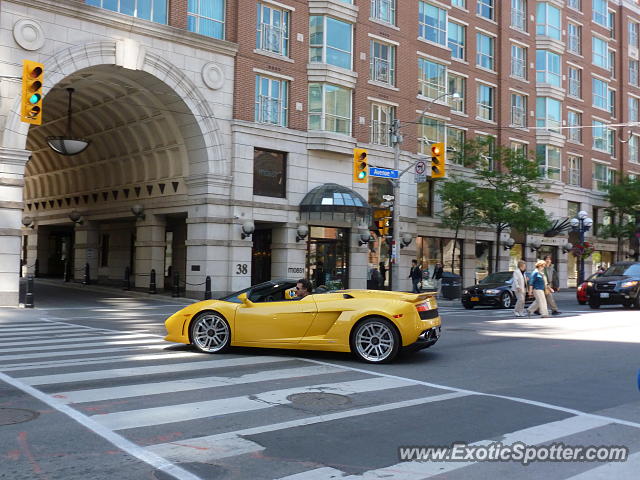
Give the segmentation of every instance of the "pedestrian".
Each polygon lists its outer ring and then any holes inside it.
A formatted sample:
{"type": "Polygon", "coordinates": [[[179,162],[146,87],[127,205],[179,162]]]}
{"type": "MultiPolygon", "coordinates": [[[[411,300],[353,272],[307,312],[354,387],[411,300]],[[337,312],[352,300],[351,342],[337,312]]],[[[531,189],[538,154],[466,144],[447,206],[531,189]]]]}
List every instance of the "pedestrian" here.
{"type": "Polygon", "coordinates": [[[372,267],[370,272],[371,274],[371,289],[381,289],[383,283],[381,274],[380,274],[379,270],[374,267],[372,267]]]}
{"type": "Polygon", "coordinates": [[[542,317],[547,318],[549,317],[547,307],[545,293],[545,287],[546,285],[544,271],[546,264],[545,260],[539,260],[535,265],[535,269],[531,275],[529,286],[529,293],[534,295],[534,301],[526,311],[529,316],[534,312],[539,309],[542,317]]]}
{"type": "Polygon", "coordinates": [[[601,264],[598,268],[597,272],[595,272],[599,275],[602,275],[606,270],[606,268],[601,264]]]}
{"type": "Polygon", "coordinates": [[[551,255],[546,255],[544,258],[545,263],[544,274],[545,274],[547,287],[545,291],[545,295],[548,308],[550,308],[553,315],[557,315],[562,313],[558,309],[553,293],[559,291],[559,283],[558,274],[553,264],[551,255]]]}
{"type": "Polygon", "coordinates": [[[441,264],[442,263],[437,262],[434,268],[432,279],[434,279],[436,284],[437,295],[440,296],[442,280],[443,272],[443,268],[441,264]]]}
{"type": "Polygon", "coordinates": [[[416,259],[412,260],[412,265],[409,277],[412,281],[412,293],[420,293],[419,285],[422,280],[422,272],[418,264],[416,259]]]}
{"type": "Polygon", "coordinates": [[[515,314],[516,317],[521,317],[525,316],[524,310],[525,304],[525,300],[527,289],[527,284],[528,282],[525,274],[526,270],[526,261],[520,260],[517,265],[517,268],[514,270],[511,285],[511,289],[516,297],[515,314]]]}
{"type": "Polygon", "coordinates": [[[379,262],[379,271],[381,275],[382,280],[381,289],[385,287],[384,286],[386,282],[386,274],[387,270],[385,264],[385,262],[379,262]]]}
{"type": "Polygon", "coordinates": [[[325,284],[325,273],[323,267],[323,262],[319,260],[316,264],[313,275],[313,279],[316,287],[320,286],[325,284]]]}

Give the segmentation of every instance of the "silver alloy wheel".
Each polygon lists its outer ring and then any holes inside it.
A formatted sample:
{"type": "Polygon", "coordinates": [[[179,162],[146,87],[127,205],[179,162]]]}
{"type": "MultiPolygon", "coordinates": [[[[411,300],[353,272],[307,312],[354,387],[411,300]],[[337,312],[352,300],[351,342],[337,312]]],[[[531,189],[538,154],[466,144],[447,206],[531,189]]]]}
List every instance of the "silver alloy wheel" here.
{"type": "Polygon", "coordinates": [[[391,355],[394,349],[394,333],[389,326],[383,323],[375,321],[370,321],[362,324],[357,330],[355,340],[355,346],[359,355],[366,360],[372,362],[381,362],[391,355]]]}
{"type": "Polygon", "coordinates": [[[502,299],[501,303],[503,308],[507,309],[511,307],[512,303],[512,299],[510,294],[505,292],[505,293],[502,294],[502,299]]]}
{"type": "Polygon", "coordinates": [[[230,333],[229,327],[226,321],[221,317],[214,313],[205,313],[197,318],[194,326],[192,330],[192,339],[197,348],[205,352],[214,353],[219,351],[226,347],[229,341],[230,333]]]}

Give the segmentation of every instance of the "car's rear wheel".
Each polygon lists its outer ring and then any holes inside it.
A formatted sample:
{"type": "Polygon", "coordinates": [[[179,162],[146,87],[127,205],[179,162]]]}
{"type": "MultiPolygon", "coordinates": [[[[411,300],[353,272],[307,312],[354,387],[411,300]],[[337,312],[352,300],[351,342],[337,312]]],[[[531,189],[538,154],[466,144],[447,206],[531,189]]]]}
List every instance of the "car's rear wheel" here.
{"type": "Polygon", "coordinates": [[[507,292],[505,292],[501,294],[500,299],[499,298],[501,308],[508,309],[512,307],[513,303],[511,295],[507,292]]]}
{"type": "Polygon", "coordinates": [[[474,307],[474,305],[470,303],[466,302],[463,302],[462,304],[465,309],[473,309],[474,307]]]}
{"type": "Polygon", "coordinates": [[[206,353],[221,353],[229,348],[231,341],[231,333],[229,325],[225,318],[216,312],[210,311],[198,313],[191,323],[190,328],[190,336],[192,344],[200,351],[206,353]]]}
{"type": "Polygon", "coordinates": [[[400,336],[395,327],[390,321],[381,317],[373,317],[362,321],[356,325],[351,334],[350,343],[352,352],[361,360],[368,363],[386,363],[392,361],[398,353],[401,341],[400,336]]]}
{"type": "Polygon", "coordinates": [[[580,305],[584,305],[588,302],[582,300],[578,300],[578,302],[580,305]]]}
{"type": "Polygon", "coordinates": [[[599,309],[600,307],[600,302],[596,299],[589,298],[589,304],[590,308],[595,309],[599,309]]]}

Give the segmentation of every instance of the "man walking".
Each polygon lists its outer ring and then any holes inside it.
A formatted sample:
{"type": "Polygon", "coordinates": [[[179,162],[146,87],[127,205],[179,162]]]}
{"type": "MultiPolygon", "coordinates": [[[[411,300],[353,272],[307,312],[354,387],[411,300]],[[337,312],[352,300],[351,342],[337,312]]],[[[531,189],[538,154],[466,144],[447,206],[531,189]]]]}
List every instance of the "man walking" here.
{"type": "Polygon", "coordinates": [[[441,286],[442,282],[443,270],[442,264],[438,262],[435,266],[432,278],[436,281],[436,285],[437,295],[440,296],[441,286]]]}
{"type": "Polygon", "coordinates": [[[545,295],[548,308],[551,310],[552,315],[557,315],[562,313],[558,309],[553,293],[559,291],[559,281],[558,274],[552,262],[552,258],[549,254],[544,257],[545,264],[544,273],[547,281],[546,282],[547,287],[545,290],[545,295]]]}
{"type": "Polygon", "coordinates": [[[526,262],[521,259],[513,273],[511,288],[517,299],[515,307],[515,317],[521,317],[526,316],[524,312],[526,294],[528,289],[528,282],[525,275],[526,267],[526,262]]]}
{"type": "Polygon", "coordinates": [[[412,260],[412,265],[409,277],[412,281],[412,293],[420,293],[419,283],[421,282],[422,278],[422,270],[418,267],[417,260],[412,260]]]}

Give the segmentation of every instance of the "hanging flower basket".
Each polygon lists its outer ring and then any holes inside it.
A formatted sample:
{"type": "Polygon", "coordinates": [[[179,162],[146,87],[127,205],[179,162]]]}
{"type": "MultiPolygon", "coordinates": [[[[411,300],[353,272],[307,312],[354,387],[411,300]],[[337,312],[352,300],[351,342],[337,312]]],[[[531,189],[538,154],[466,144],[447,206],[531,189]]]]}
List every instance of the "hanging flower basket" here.
{"type": "Polygon", "coordinates": [[[571,250],[572,254],[576,257],[580,259],[585,259],[592,255],[594,251],[594,245],[589,242],[584,241],[586,242],[582,243],[578,243],[573,246],[571,250]]]}

